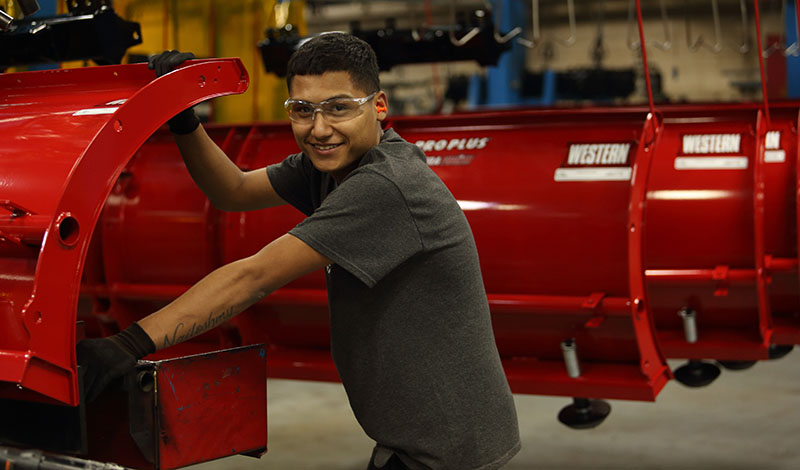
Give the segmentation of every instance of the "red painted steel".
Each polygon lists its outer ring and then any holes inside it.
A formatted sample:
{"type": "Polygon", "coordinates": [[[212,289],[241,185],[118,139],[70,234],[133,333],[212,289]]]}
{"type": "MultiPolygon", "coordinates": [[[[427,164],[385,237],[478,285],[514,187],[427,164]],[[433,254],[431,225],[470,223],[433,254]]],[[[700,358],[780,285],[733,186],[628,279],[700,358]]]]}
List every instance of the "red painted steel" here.
{"type": "MultiPolygon", "coordinates": [[[[784,160],[757,163],[758,105],[676,106],[662,108],[660,122],[648,123],[645,109],[601,109],[570,111],[512,111],[394,119],[391,125],[408,140],[428,149],[429,162],[460,202],[472,226],[479,249],[497,340],[515,392],[652,399],[670,374],[662,366],[659,349],[674,358],[765,359],[770,344],[796,344],[798,337],[796,206],[794,201],[797,105],[775,106],[771,126],[760,132],[779,131],[777,152],[785,154],[784,160]],[[572,144],[630,142],[632,177],[627,181],[555,181],[556,170],[564,169],[572,144]],[[683,135],[739,135],[741,156],[748,162],[743,169],[677,170],[675,161],[682,156],[683,135]],[[569,336],[576,336],[585,375],[577,380],[566,377],[557,343],[569,336]],[[684,305],[698,309],[699,342],[687,344],[678,312],[684,305]],[[756,202],[763,201],[763,249],[756,249],[756,202]],[[756,167],[763,182],[763,197],[756,197],[756,167]],[[763,287],[757,287],[757,272],[763,272],[763,287]]],[[[101,235],[106,283],[84,286],[84,293],[111,299],[107,313],[126,323],[174,298],[213,267],[249,255],[299,222],[303,216],[287,207],[243,214],[222,214],[210,207],[185,173],[168,134],[159,132],[140,150],[106,206],[101,235]],[[172,181],[169,209],[163,206],[164,180],[172,181]],[[140,263],[147,258],[160,260],[151,266],[140,263]]],[[[271,345],[270,376],[334,380],[338,379],[329,357],[326,300],[322,276],[314,274],[280,290],[234,321],[244,343],[262,341],[271,345]]],[[[209,132],[241,168],[260,168],[296,150],[288,124],[212,127],[209,132]]],[[[231,340],[227,333],[207,341],[231,340]]]]}
{"type": "MultiPolygon", "coordinates": [[[[627,180],[596,183],[554,182],[554,172],[566,159],[569,146],[583,142],[618,142],[629,146],[622,169],[630,172],[639,152],[635,146],[649,125],[644,111],[608,110],[587,111],[495,113],[446,118],[439,117],[394,119],[393,125],[408,140],[429,146],[430,163],[459,199],[471,223],[479,248],[499,345],[513,386],[517,392],[597,396],[652,400],[670,376],[655,343],[645,299],[642,262],[629,247],[640,235],[628,240],[629,210],[633,188],[627,180]],[[559,342],[575,335],[585,367],[581,379],[569,379],[563,366],[559,342]],[[602,251],[584,241],[580,231],[592,231],[593,242],[605,247],[602,251]],[[529,150],[534,143],[541,151],[534,159],[529,150]],[[557,210],[547,207],[556,200],[565,205],[557,210]],[[632,296],[632,283],[638,282],[638,295],[632,296]],[[596,128],[598,121],[607,121],[601,130],[596,128]],[[608,270],[590,269],[600,263],[608,270]],[[579,199],[569,196],[584,191],[579,199]]],[[[157,133],[138,152],[106,205],[96,244],[103,248],[103,275],[83,287],[84,294],[107,301],[105,313],[126,323],[174,298],[214,267],[251,254],[301,220],[302,216],[290,207],[240,214],[223,214],[210,207],[185,172],[168,133],[157,133]]],[[[323,276],[317,273],[289,284],[234,320],[244,344],[263,341],[271,345],[269,365],[270,376],[338,380],[329,356],[328,316],[323,276]]],[[[288,124],[266,124],[253,126],[211,127],[209,133],[241,168],[255,169],[280,160],[297,149],[288,124]]],[[[639,172],[637,197],[644,198],[645,169],[639,172]]]]}
{"type": "Polygon", "coordinates": [[[796,344],[798,339],[797,242],[796,182],[797,136],[797,103],[775,104],[769,126],[756,105],[742,106],[673,107],[665,109],[664,138],[655,155],[656,165],[651,175],[647,209],[648,241],[646,250],[648,287],[660,343],[667,357],[706,358],[737,360],[767,359],[769,344],[796,344]],[[734,152],[687,154],[682,147],[684,136],[729,135],[741,140],[734,152]],[[730,169],[676,169],[676,160],[686,158],[739,159],[743,167],[730,169]],[[681,318],[676,314],[682,306],[697,310],[698,342],[690,344],[685,340],[681,318]]]}
{"type": "MultiPolygon", "coordinates": [[[[792,244],[800,257],[800,127],[797,127],[793,142],[797,151],[795,154],[787,153],[787,161],[795,163],[794,196],[791,201],[794,203],[794,215],[796,216],[797,224],[795,228],[795,243],[792,244]]],[[[795,281],[795,286],[800,282],[800,275],[795,281]]],[[[800,123],[800,111],[798,111],[797,122],[800,123]]],[[[782,343],[791,344],[791,341],[784,340],[782,343]]],[[[800,11],[798,11],[798,18],[800,21],[800,11]]]]}
{"type": "Polygon", "coordinates": [[[267,442],[267,411],[265,352],[263,345],[247,347],[158,361],[142,361],[128,379],[133,385],[127,392],[112,387],[87,408],[88,455],[95,460],[111,461],[129,468],[163,470],[178,468],[235,454],[260,455],[265,451],[267,442]]]}
{"type": "MultiPolygon", "coordinates": [[[[426,150],[430,165],[450,188],[468,217],[478,246],[498,344],[513,390],[524,393],[653,400],[671,375],[663,358],[765,359],[771,344],[796,344],[800,338],[797,218],[797,103],[775,104],[769,125],[761,118],[758,105],[661,106],[656,117],[645,108],[602,108],[578,110],[515,110],[393,119],[391,124],[402,136],[426,150]],[[560,341],[576,339],[583,374],[570,379],[563,364],[560,341]],[[687,343],[678,311],[685,306],[697,310],[698,342],[687,343]],[[704,139],[737,143],[709,152],[697,143],[704,139]],[[712,160],[722,167],[704,168],[712,160]]],[[[216,267],[253,253],[303,219],[290,207],[236,214],[215,211],[189,178],[168,132],[160,131],[116,161],[115,171],[102,171],[102,183],[83,197],[98,210],[106,198],[98,224],[84,223],[86,210],[74,205],[59,211],[42,209],[31,195],[25,198],[4,188],[0,198],[9,216],[2,221],[3,291],[10,293],[0,300],[0,319],[8,329],[0,370],[7,384],[21,383],[27,359],[25,327],[36,322],[25,309],[26,324],[15,323],[24,301],[31,297],[37,263],[56,277],[68,268],[76,280],[82,272],[81,302],[61,302],[61,330],[52,334],[67,375],[72,359],[72,323],[77,309],[91,334],[108,333],[159,308],[216,267]],[[41,233],[43,255],[51,242],[80,256],[43,267],[35,245],[41,233]]],[[[323,276],[315,273],[289,284],[232,321],[231,326],[207,333],[186,348],[198,351],[261,342],[268,344],[270,376],[337,381],[338,377],[330,359],[328,319],[323,276]]],[[[258,169],[298,150],[288,123],[209,127],[208,132],[241,169],[258,169]]],[[[32,175],[21,154],[25,147],[55,153],[51,135],[40,133],[16,142],[18,153],[6,160],[25,170],[3,182],[13,189],[50,175],[32,175]]],[[[55,298],[74,287],[63,281],[46,285],[55,298]]],[[[110,75],[95,85],[100,90],[115,80],[110,75]]],[[[179,105],[153,119],[162,123],[179,105]]],[[[69,101],[55,93],[52,102],[69,101]]],[[[113,130],[114,118],[102,121],[113,130]]]]}
{"type": "Polygon", "coordinates": [[[109,193],[133,154],[158,126],[185,107],[221,95],[244,92],[247,85],[247,73],[238,59],[189,62],[185,67],[154,81],[154,73],[144,65],[113,66],[0,75],[0,132],[3,136],[3,150],[0,155],[0,332],[0,396],[19,395],[18,386],[29,399],[75,405],[79,402],[75,360],[75,327],[79,285],[94,227],[109,193]]]}
{"type": "Polygon", "coordinates": [[[165,469],[177,468],[234,454],[247,453],[261,454],[266,451],[267,439],[267,410],[265,348],[257,346],[249,349],[220,351],[206,355],[193,356],[157,363],[155,368],[158,396],[158,434],[154,436],[160,468],[165,469]]]}
{"type": "MultiPolygon", "coordinates": [[[[754,174],[753,190],[755,266],[756,276],[756,291],[758,296],[759,330],[763,347],[768,348],[772,340],[771,335],[773,330],[771,312],[767,289],[766,255],[765,248],[765,198],[766,194],[765,167],[765,148],[766,130],[770,122],[768,108],[765,104],[765,110],[758,113],[756,128],[756,139],[755,154],[753,158],[754,174]]],[[[765,90],[765,103],[767,99],[765,90]]]]}
{"type": "MultiPolygon", "coordinates": [[[[662,128],[652,110],[652,96],[650,96],[651,112],[646,119],[643,133],[638,143],[636,161],[631,179],[632,185],[627,228],[628,234],[628,275],[630,280],[633,322],[640,350],[640,369],[653,380],[657,379],[672,378],[670,374],[664,374],[664,357],[653,337],[654,323],[650,303],[647,299],[644,264],[644,213],[648,180],[652,161],[652,152],[658,144],[662,128]],[[661,362],[654,362],[656,358],[661,362]]],[[[644,58],[644,38],[642,34],[642,50],[644,58]]]]}

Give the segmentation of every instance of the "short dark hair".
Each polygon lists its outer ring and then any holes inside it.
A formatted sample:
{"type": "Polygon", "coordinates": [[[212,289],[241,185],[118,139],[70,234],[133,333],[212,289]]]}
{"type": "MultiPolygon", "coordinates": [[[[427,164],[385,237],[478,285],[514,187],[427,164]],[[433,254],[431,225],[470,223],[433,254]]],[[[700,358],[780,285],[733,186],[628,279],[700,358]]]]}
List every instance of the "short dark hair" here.
{"type": "Polygon", "coordinates": [[[333,71],[343,71],[348,72],[354,85],[368,94],[380,90],[379,71],[376,56],[370,45],[366,42],[348,33],[332,32],[322,34],[308,40],[299,47],[290,58],[287,68],[287,86],[290,92],[293,78],[297,75],[321,75],[326,72],[333,71]]]}

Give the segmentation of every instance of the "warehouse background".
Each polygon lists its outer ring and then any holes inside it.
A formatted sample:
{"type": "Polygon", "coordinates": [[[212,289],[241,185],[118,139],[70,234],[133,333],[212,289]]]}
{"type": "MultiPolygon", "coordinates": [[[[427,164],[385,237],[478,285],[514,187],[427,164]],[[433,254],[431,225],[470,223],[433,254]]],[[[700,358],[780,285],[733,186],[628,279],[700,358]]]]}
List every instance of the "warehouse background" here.
{"type": "MultiPolygon", "coordinates": [[[[495,67],[482,67],[471,61],[397,66],[381,76],[384,87],[390,94],[393,114],[430,114],[480,106],[549,105],[571,105],[595,102],[626,104],[646,102],[633,0],[609,0],[473,1],[469,0],[379,1],[307,0],[117,0],[109,2],[121,17],[142,25],[142,44],[130,48],[124,62],[136,61],[170,48],[193,52],[198,57],[241,57],[251,76],[251,88],[245,95],[216,99],[210,118],[216,122],[233,123],[286,119],[281,105],[286,96],[284,80],[265,71],[257,46],[268,28],[289,28],[303,36],[331,30],[350,31],[356,22],[362,30],[379,30],[391,19],[397,28],[447,28],[455,24],[457,17],[482,8],[501,13],[499,23],[502,33],[519,26],[523,31],[511,41],[514,50],[495,67]],[[592,70],[630,70],[635,72],[635,90],[627,96],[601,100],[568,96],[546,86],[547,74],[584,72],[592,70]],[[467,87],[476,85],[476,78],[493,74],[501,73],[508,90],[497,92],[498,81],[491,82],[496,98],[469,100],[467,87]],[[532,22],[534,5],[538,5],[538,23],[532,22]],[[536,40],[533,48],[522,46],[524,40],[536,40]]],[[[752,2],[741,0],[656,0],[641,2],[651,70],[656,76],[657,100],[670,102],[745,101],[761,99],[761,92],[752,2]]],[[[792,79],[798,75],[794,1],[764,0],[760,2],[762,36],[767,64],[769,99],[778,99],[800,95],[800,80],[792,79]]],[[[65,13],[67,1],[42,0],[40,16],[65,13]]],[[[34,67],[81,67],[92,63],[67,62],[34,67]]],[[[14,13],[15,1],[2,0],[6,10],[14,13]]]]}

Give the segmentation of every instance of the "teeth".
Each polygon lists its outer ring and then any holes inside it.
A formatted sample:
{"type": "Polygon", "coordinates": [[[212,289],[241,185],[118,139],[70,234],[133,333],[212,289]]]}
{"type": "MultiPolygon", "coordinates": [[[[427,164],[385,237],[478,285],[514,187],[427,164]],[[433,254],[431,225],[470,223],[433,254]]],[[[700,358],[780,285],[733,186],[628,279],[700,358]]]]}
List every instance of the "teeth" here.
{"type": "Polygon", "coordinates": [[[315,147],[321,150],[329,150],[337,147],[338,145],[338,144],[336,145],[315,145],[315,147]]]}

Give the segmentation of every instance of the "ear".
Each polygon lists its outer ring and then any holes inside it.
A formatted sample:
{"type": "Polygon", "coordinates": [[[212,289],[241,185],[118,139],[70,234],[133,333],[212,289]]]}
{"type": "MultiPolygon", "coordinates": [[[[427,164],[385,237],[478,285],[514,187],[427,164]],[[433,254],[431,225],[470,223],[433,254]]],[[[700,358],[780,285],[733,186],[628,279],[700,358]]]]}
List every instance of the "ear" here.
{"type": "Polygon", "coordinates": [[[385,120],[388,115],[388,99],[384,91],[379,91],[375,97],[375,103],[377,114],[377,120],[381,121],[385,120]]]}

